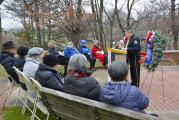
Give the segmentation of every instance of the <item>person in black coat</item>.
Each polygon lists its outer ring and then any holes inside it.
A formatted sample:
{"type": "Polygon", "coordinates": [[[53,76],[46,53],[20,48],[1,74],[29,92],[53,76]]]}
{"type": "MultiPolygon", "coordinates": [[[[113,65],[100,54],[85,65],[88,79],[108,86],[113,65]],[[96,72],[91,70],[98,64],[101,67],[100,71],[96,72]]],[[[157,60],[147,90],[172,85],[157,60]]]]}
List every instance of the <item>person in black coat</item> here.
{"type": "Polygon", "coordinates": [[[140,40],[136,35],[135,36],[131,30],[128,30],[125,34],[125,36],[129,39],[127,47],[127,63],[130,64],[130,70],[132,82],[131,84],[136,86],[139,87],[140,81],[140,54],[141,48],[140,44],[140,40]]]}
{"type": "Polygon", "coordinates": [[[29,48],[22,46],[20,46],[17,50],[18,57],[15,59],[15,67],[16,67],[21,71],[23,71],[23,68],[26,61],[25,60],[25,56],[27,55],[29,48]]]}
{"type": "Polygon", "coordinates": [[[94,100],[99,100],[100,93],[101,89],[100,85],[95,78],[91,77],[91,71],[88,71],[86,66],[88,62],[86,58],[83,54],[78,54],[74,55],[70,58],[68,66],[68,73],[64,80],[64,92],[75,95],[87,98],[94,100]]]}
{"type": "Polygon", "coordinates": [[[48,55],[43,58],[43,63],[45,64],[40,64],[35,76],[36,76],[36,78],[40,83],[43,87],[45,87],[56,90],[61,91],[63,91],[63,87],[62,76],[59,74],[58,74],[56,70],[55,70],[58,65],[58,58],[56,56],[52,55],[48,55]]]}
{"type": "Polygon", "coordinates": [[[7,72],[18,84],[20,83],[17,75],[13,67],[14,65],[15,67],[15,59],[14,55],[16,54],[16,50],[13,42],[11,41],[4,43],[3,46],[2,53],[1,51],[0,58],[0,64],[5,68],[7,72]]]}
{"type": "Polygon", "coordinates": [[[56,47],[57,46],[55,41],[54,40],[50,40],[48,43],[48,51],[49,55],[51,55],[58,56],[59,54],[57,50],[55,49],[56,47]]]}
{"type": "Polygon", "coordinates": [[[64,65],[64,75],[65,77],[67,73],[67,69],[69,58],[65,57],[64,55],[60,55],[58,51],[54,48],[56,48],[56,42],[54,40],[50,40],[48,43],[48,50],[47,48],[48,52],[49,55],[53,55],[58,57],[58,62],[60,65],[64,65]]]}

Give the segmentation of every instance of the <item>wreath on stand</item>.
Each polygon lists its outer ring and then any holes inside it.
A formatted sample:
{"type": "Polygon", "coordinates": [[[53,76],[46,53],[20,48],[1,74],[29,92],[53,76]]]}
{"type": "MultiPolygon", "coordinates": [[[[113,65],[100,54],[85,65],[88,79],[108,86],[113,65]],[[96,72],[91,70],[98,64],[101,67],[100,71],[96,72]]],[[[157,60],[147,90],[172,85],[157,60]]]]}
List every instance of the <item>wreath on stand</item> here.
{"type": "Polygon", "coordinates": [[[147,46],[147,52],[146,59],[144,63],[144,68],[145,68],[150,72],[154,72],[156,68],[157,68],[161,61],[163,57],[166,44],[166,42],[160,35],[155,32],[151,31],[149,31],[146,38],[147,46]]]}

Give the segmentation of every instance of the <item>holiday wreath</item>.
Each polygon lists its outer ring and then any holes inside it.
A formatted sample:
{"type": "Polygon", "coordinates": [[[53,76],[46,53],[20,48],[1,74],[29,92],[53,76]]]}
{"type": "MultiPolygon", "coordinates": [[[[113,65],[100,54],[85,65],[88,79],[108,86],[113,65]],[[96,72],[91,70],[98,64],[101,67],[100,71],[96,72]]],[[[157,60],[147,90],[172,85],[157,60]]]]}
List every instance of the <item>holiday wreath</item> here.
{"type": "Polygon", "coordinates": [[[144,67],[150,72],[156,71],[155,70],[161,61],[163,57],[166,44],[166,42],[160,35],[155,32],[151,31],[149,31],[146,38],[147,46],[147,53],[146,58],[144,63],[144,67]]]}

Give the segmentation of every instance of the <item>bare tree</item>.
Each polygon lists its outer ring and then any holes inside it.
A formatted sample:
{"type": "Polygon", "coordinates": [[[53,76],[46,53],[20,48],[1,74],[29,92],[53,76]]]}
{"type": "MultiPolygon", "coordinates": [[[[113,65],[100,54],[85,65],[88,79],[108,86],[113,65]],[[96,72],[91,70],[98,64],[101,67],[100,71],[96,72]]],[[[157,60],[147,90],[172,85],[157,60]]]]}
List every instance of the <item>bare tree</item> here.
{"type": "Polygon", "coordinates": [[[174,42],[174,49],[177,50],[178,50],[178,30],[177,26],[176,13],[176,7],[174,6],[176,6],[175,2],[177,1],[175,0],[171,0],[171,27],[173,32],[174,42]]]}
{"type": "MultiPolygon", "coordinates": [[[[2,48],[2,42],[3,44],[2,39],[2,26],[1,17],[1,13],[0,15],[0,48],[2,48]]],[[[1,5],[4,0],[0,0],[0,5],[1,5]]],[[[1,8],[0,11],[1,12],[1,8]]]]}

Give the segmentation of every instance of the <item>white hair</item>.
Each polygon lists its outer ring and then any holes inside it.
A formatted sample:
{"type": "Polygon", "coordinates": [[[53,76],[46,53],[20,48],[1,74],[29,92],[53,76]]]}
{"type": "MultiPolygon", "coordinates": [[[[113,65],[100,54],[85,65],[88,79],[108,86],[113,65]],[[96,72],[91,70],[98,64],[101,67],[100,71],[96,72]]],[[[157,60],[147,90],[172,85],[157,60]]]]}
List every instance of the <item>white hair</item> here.
{"type": "Polygon", "coordinates": [[[85,71],[87,68],[87,64],[88,62],[86,58],[83,54],[76,54],[72,56],[71,57],[68,64],[68,72],[69,70],[80,71],[85,71]]]}

